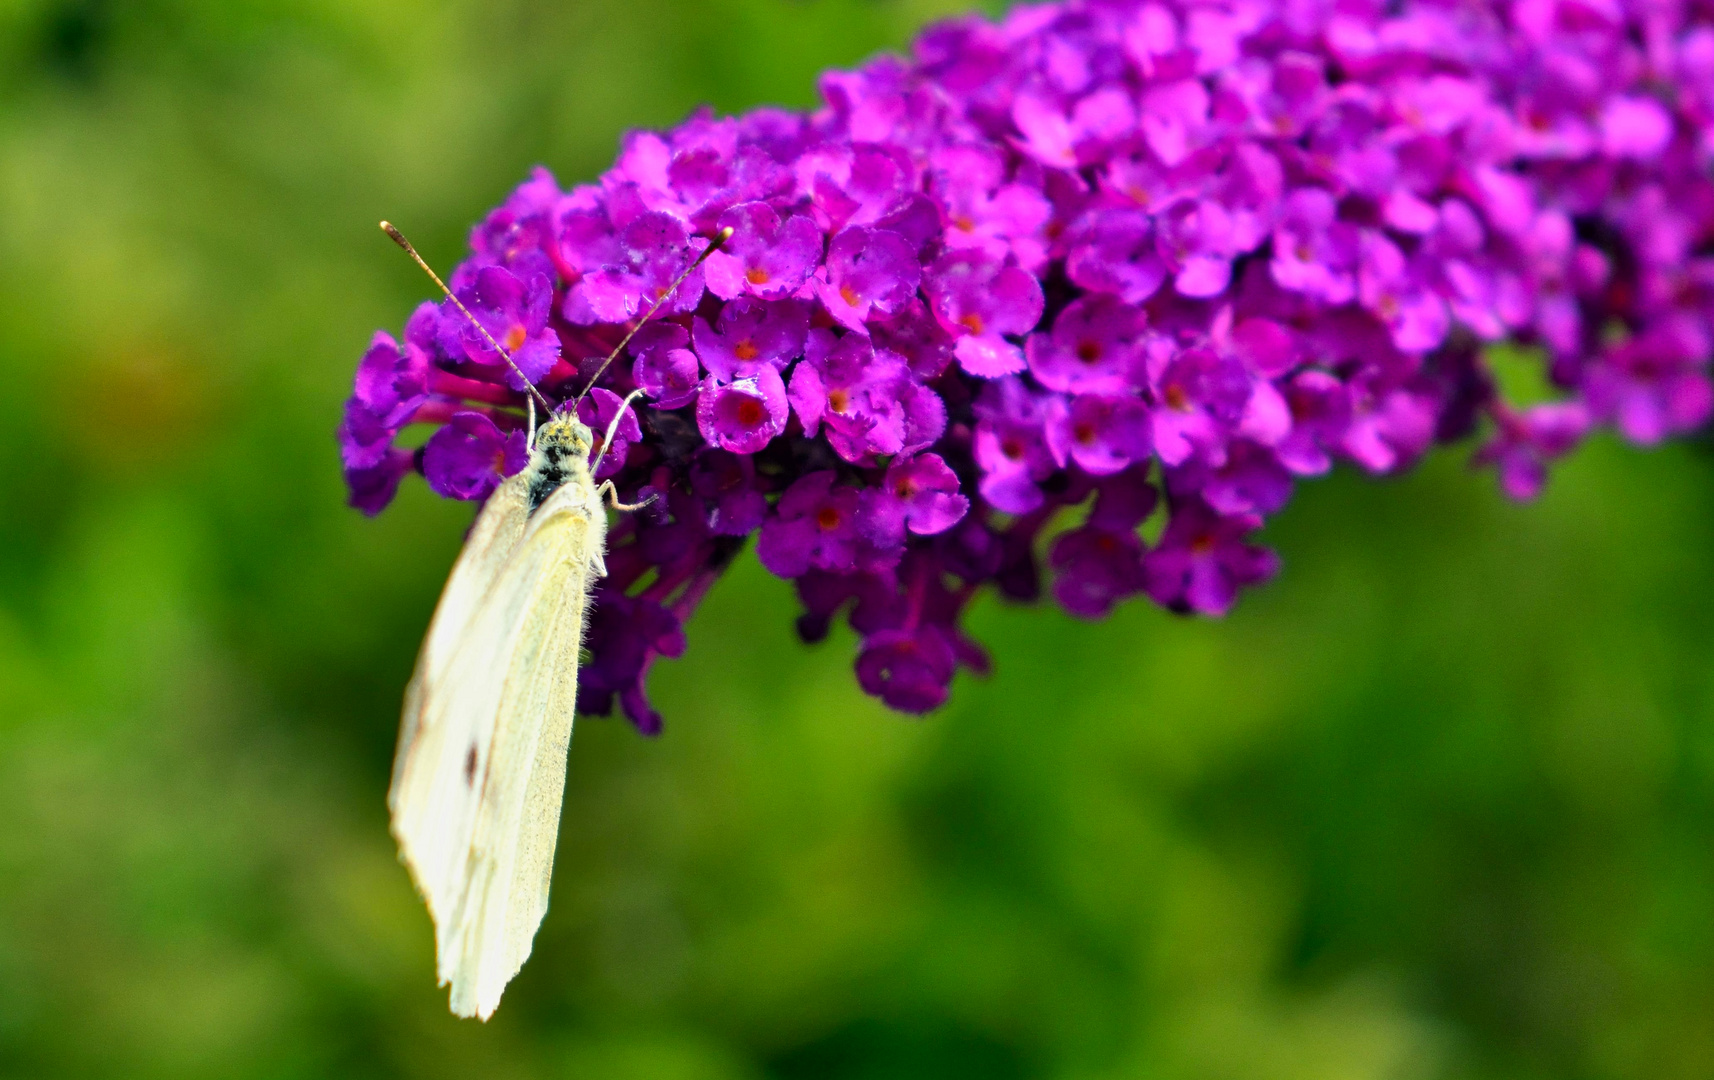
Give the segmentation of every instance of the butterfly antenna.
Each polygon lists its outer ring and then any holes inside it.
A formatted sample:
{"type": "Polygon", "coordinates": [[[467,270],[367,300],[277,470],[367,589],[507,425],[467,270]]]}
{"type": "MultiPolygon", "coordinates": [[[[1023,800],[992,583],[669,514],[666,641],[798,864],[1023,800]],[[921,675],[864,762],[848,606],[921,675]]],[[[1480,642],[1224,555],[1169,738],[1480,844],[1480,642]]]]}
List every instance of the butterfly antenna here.
{"type": "Polygon", "coordinates": [[[640,388],[633,391],[624,399],[612,418],[601,441],[600,449],[589,466],[591,474],[598,472],[601,464],[612,443],[614,436],[620,423],[635,400],[646,392],[640,388]]]}
{"type": "Polygon", "coordinates": [[[630,329],[603,361],[584,389],[575,400],[580,401],[586,396],[607,368],[636,334],[674,294],[682,283],[733,235],[734,229],[726,226],[720,230],[694,261],[679,274],[667,289],[660,294],[652,305],[630,329]]]}
{"type": "Polygon", "coordinates": [[[420,255],[404,235],[388,221],[380,221],[380,228],[411,257],[424,272],[430,277],[446,296],[499,354],[523,382],[526,389],[535,401],[539,401],[547,413],[552,414],[554,408],[516,364],[506,349],[497,342],[488,331],[462,303],[420,255]]]}

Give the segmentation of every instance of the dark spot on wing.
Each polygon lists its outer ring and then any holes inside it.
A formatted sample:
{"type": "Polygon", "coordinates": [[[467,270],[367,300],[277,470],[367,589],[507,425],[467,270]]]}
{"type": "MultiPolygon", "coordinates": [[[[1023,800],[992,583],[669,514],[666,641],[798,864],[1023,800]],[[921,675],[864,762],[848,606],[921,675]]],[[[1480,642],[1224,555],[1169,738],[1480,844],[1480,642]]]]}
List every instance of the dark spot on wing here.
{"type": "Polygon", "coordinates": [[[478,764],[478,747],[474,743],[469,747],[464,764],[464,774],[467,786],[473,786],[478,764]]]}

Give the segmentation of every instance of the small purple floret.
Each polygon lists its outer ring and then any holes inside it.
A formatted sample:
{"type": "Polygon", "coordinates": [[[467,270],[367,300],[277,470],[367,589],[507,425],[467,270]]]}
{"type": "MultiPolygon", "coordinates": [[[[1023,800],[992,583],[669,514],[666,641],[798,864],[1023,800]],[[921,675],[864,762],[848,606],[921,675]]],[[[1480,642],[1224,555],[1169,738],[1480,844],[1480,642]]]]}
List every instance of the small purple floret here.
{"type": "Polygon", "coordinates": [[[632,368],[632,380],[651,398],[658,409],[676,409],[695,401],[702,376],[696,353],[689,349],[690,335],[683,327],[673,323],[655,323],[642,328],[631,343],[630,351],[636,358],[632,368]]]}
{"type": "Polygon", "coordinates": [[[828,314],[846,327],[859,333],[867,332],[864,323],[871,315],[888,316],[907,304],[921,282],[922,268],[909,242],[898,233],[887,229],[852,227],[834,236],[828,251],[823,280],[816,282],[815,292],[828,314]]]}
{"type": "Polygon", "coordinates": [[[781,577],[799,577],[812,567],[837,571],[854,569],[857,543],[858,491],[852,487],[836,486],[836,474],[829,470],[810,474],[797,481],[781,496],[774,515],[764,523],[759,534],[757,552],[764,566],[781,577]]]}
{"type": "Polygon", "coordinates": [[[1259,514],[1221,515],[1194,498],[1174,505],[1160,543],[1143,558],[1143,587],[1154,600],[1169,609],[1221,616],[1232,606],[1239,588],[1269,579],[1278,570],[1278,558],[1271,551],[1248,543],[1245,538],[1262,524],[1259,514]]]}
{"type": "Polygon", "coordinates": [[[900,712],[923,713],[931,711],[945,702],[951,680],[957,665],[957,657],[937,626],[924,625],[912,630],[880,630],[869,636],[856,662],[857,677],[863,689],[900,712]]]}
{"type": "Polygon", "coordinates": [[[786,390],[777,370],[768,365],[761,365],[755,375],[722,384],[712,376],[705,380],[700,392],[696,410],[697,425],[708,444],[736,453],[751,454],[760,450],[784,430],[788,410],[786,390]]]}
{"type": "Polygon", "coordinates": [[[693,320],[695,349],[704,367],[720,381],[752,377],[765,365],[781,369],[802,354],[809,323],[809,310],[806,304],[793,300],[770,302],[743,297],[724,306],[714,326],[701,317],[693,320]]]}
{"type": "Polygon", "coordinates": [[[504,478],[521,470],[527,462],[524,431],[503,432],[483,413],[464,411],[452,414],[446,425],[432,434],[422,451],[424,474],[432,490],[446,497],[472,500],[485,498],[504,478]]]}
{"type": "Polygon", "coordinates": [[[719,218],[719,226],[734,228],[733,236],[706,261],[704,270],[709,290],[727,301],[745,295],[766,299],[782,299],[796,294],[821,258],[824,236],[808,216],[792,216],[782,222],[775,210],[766,203],[754,202],[732,207],[719,218]]]}
{"type": "Polygon", "coordinates": [[[942,327],[955,336],[954,352],[965,372],[986,379],[1022,371],[1025,365],[1023,350],[1007,337],[1024,335],[1035,328],[1044,310],[1044,296],[1039,282],[1028,272],[986,255],[970,251],[950,251],[928,268],[925,292],[942,327]]]}
{"type": "Polygon", "coordinates": [[[441,346],[454,355],[491,369],[516,390],[524,386],[493,345],[503,347],[523,376],[534,383],[547,374],[560,357],[560,341],[546,325],[554,297],[548,276],[536,272],[524,280],[501,266],[481,267],[471,283],[457,291],[460,301],[482,325],[485,334],[470,322],[458,308],[449,302],[441,306],[441,346]]]}
{"type": "Polygon", "coordinates": [[[944,532],[959,522],[969,510],[969,499],[960,493],[957,476],[938,455],[924,454],[913,458],[895,458],[878,486],[864,491],[860,500],[862,527],[873,543],[882,548],[896,548],[904,543],[907,532],[926,537],[944,532]]]}

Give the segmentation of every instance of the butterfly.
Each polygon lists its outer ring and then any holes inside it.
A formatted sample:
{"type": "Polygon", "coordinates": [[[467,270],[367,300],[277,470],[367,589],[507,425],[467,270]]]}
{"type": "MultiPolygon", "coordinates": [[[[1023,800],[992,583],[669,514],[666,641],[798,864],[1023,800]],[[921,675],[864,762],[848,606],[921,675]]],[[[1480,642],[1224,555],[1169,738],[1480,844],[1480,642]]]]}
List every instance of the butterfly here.
{"type": "MultiPolygon", "coordinates": [[[[526,468],[499,484],[479,512],[438,602],[407,689],[388,800],[393,835],[435,924],[438,983],[449,986],[452,1013],[487,1019],[528,956],[547,907],[576,701],[579,655],[593,583],[605,574],[606,509],[637,510],[619,501],[613,484],[593,480],[620,421],[641,390],[627,396],[598,445],[590,428],[577,417],[575,400],[557,412],[528,381],[529,456],[526,468]],[[547,408],[547,419],[535,426],[535,401],[547,408]]],[[[691,272],[732,234],[727,228],[664,291],[597,370],[589,386],[691,272]]],[[[452,303],[487,337],[483,327],[393,226],[380,225],[430,275],[452,303]]],[[[490,338],[489,343],[511,364],[509,353],[490,338]]]]}

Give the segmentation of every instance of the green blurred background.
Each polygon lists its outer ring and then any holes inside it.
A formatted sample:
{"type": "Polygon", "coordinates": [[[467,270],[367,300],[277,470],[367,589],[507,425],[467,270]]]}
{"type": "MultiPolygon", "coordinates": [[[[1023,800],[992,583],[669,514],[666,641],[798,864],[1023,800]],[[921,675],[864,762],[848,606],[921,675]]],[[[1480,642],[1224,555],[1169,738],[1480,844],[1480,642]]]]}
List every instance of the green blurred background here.
{"type": "Polygon", "coordinates": [[[745,556],[690,626],[691,651],[653,679],[669,729],[649,742],[614,720],[583,721],[574,740],[553,902],[532,957],[489,1025],[452,1019],[433,980],[431,928],[389,840],[383,803],[402,683],[470,509],[437,501],[417,482],[374,522],[345,509],[332,436],[355,362],[374,327],[398,327],[428,285],[373,224],[399,221],[441,268],[459,258],[466,228],[539,161],[570,183],[604,168],[624,127],[670,124],[694,106],[810,105],[817,71],[902,45],[944,2],[384,0],[4,0],[0,9],[0,1074],[9,1077],[572,1077],[596,1080],[1601,1077],[1714,1076],[1714,456],[1695,444],[1642,453],[1598,439],[1533,507],[1507,506],[1455,450],[1395,483],[1347,475],[1308,485],[1269,531],[1287,570],[1223,623],[1179,620],[1138,602],[1100,625],[986,601],[972,618],[998,663],[991,680],[960,679],[951,707],[920,723],[887,714],[854,688],[848,635],[809,649],[794,642],[790,591],[745,556]]]}

